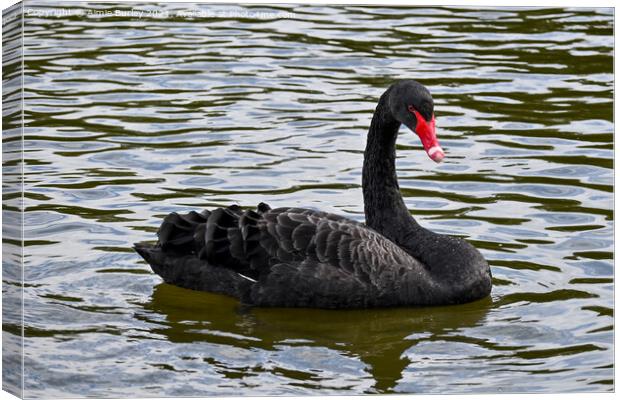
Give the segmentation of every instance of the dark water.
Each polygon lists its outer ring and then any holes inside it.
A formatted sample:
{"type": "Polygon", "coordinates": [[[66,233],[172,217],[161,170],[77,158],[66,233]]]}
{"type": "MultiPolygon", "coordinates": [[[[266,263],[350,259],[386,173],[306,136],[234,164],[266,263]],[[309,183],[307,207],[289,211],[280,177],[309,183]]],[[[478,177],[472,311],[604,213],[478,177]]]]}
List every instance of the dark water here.
{"type": "MultiPolygon", "coordinates": [[[[402,393],[461,393],[613,391],[613,152],[612,93],[613,9],[411,8],[154,4],[135,5],[134,9],[159,11],[141,18],[113,13],[133,6],[96,3],[46,5],[28,2],[25,28],[25,252],[25,396],[141,396],[402,393]],[[427,85],[435,97],[438,133],[448,159],[437,166],[422,152],[418,138],[404,130],[399,138],[397,167],[406,204],[422,224],[438,232],[466,237],[481,250],[492,266],[494,286],[491,298],[462,306],[358,311],[247,309],[227,297],[184,290],[164,284],[130,248],[133,242],[153,239],[161,218],[168,213],[235,204],[251,208],[262,200],[276,206],[310,206],[364,220],[360,176],[366,131],[379,94],[396,78],[415,78],[427,85]],[[202,18],[179,15],[180,10],[204,10],[202,18]]],[[[9,341],[18,339],[7,325],[9,341]]]]}

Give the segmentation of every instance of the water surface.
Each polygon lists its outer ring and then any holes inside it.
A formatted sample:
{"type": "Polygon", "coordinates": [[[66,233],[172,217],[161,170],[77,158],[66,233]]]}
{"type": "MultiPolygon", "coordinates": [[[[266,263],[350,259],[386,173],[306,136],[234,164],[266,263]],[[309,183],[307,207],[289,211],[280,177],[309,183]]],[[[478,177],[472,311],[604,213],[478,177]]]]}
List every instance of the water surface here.
{"type": "Polygon", "coordinates": [[[250,6],[179,4],[29,3],[25,27],[25,126],[26,199],[25,384],[27,397],[352,394],[369,393],[464,393],[613,391],[613,154],[612,9],[434,8],[291,6],[250,6]],[[393,79],[414,78],[426,85],[435,97],[438,134],[448,157],[438,166],[423,153],[418,138],[403,128],[399,137],[397,166],[405,202],[421,224],[438,232],[465,237],[479,248],[491,265],[495,285],[490,298],[456,307],[344,311],[252,309],[224,296],[188,291],[164,284],[130,247],[134,242],[154,239],[160,219],[168,213],[236,204],[249,208],[264,200],[272,206],[310,206],[363,221],[361,170],[365,136],[378,97],[393,79]],[[141,18],[113,13],[132,9],[157,11],[141,18]],[[211,13],[203,17],[179,16],[179,10],[211,13]],[[59,15],[64,8],[76,11],[71,15],[59,15]]]}

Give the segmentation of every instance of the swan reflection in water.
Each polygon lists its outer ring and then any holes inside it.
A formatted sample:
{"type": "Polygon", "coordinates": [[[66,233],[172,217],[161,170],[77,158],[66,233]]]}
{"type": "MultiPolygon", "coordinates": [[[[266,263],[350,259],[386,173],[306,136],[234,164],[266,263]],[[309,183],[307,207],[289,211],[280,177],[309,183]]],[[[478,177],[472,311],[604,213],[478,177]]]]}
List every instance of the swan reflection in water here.
{"type": "MultiPolygon", "coordinates": [[[[237,300],[223,295],[189,290],[163,283],[155,287],[150,301],[143,305],[145,312],[136,317],[159,326],[150,330],[151,334],[162,335],[171,343],[191,343],[204,342],[246,349],[261,349],[274,352],[283,347],[300,346],[331,349],[350,359],[358,359],[365,365],[364,370],[371,375],[374,382],[369,392],[384,393],[392,391],[402,377],[404,369],[412,362],[403,354],[419,341],[450,340],[445,335],[460,329],[481,325],[492,306],[492,301],[489,297],[468,304],[445,307],[397,308],[353,310],[333,310],[247,307],[240,304],[237,300]]],[[[204,362],[215,364],[222,372],[222,377],[226,377],[225,359],[214,360],[207,354],[202,354],[204,362]]],[[[256,373],[256,369],[249,365],[245,368],[236,368],[237,378],[256,373]]],[[[299,379],[300,371],[290,371],[294,379],[299,379]]],[[[278,371],[286,375],[288,371],[278,371]]]]}

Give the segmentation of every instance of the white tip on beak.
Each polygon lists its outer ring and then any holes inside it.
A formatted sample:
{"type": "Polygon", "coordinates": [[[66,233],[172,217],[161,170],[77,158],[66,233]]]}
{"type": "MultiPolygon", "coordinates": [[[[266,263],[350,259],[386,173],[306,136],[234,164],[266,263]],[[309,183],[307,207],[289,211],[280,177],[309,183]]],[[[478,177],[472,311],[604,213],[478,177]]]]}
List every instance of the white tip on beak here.
{"type": "Polygon", "coordinates": [[[438,163],[442,161],[444,159],[445,155],[443,149],[439,146],[434,146],[430,148],[429,148],[427,152],[427,153],[432,160],[438,163]]]}

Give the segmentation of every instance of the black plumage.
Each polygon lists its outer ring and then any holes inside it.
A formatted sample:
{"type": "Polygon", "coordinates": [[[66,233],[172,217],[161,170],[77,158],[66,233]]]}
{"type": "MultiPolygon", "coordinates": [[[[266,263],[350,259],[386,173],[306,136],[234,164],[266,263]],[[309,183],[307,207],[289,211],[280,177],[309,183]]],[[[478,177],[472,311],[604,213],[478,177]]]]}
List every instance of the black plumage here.
{"type": "Polygon", "coordinates": [[[235,205],[200,213],[168,214],[159,229],[157,244],[137,243],[134,248],[166,282],[190,289],[216,292],[236,297],[245,303],[260,306],[339,308],[356,308],[413,305],[432,305],[461,303],[487,296],[491,289],[491,273],[488,265],[480,253],[464,240],[434,233],[420,226],[406,208],[399,190],[394,162],[397,131],[402,122],[416,132],[416,115],[402,111],[414,108],[430,119],[433,114],[432,99],[426,88],[414,81],[401,81],[392,85],[380,99],[370,127],[363,168],[363,185],[366,220],[364,224],[336,215],[304,208],[271,208],[262,202],[255,210],[244,210],[235,205]]]}

